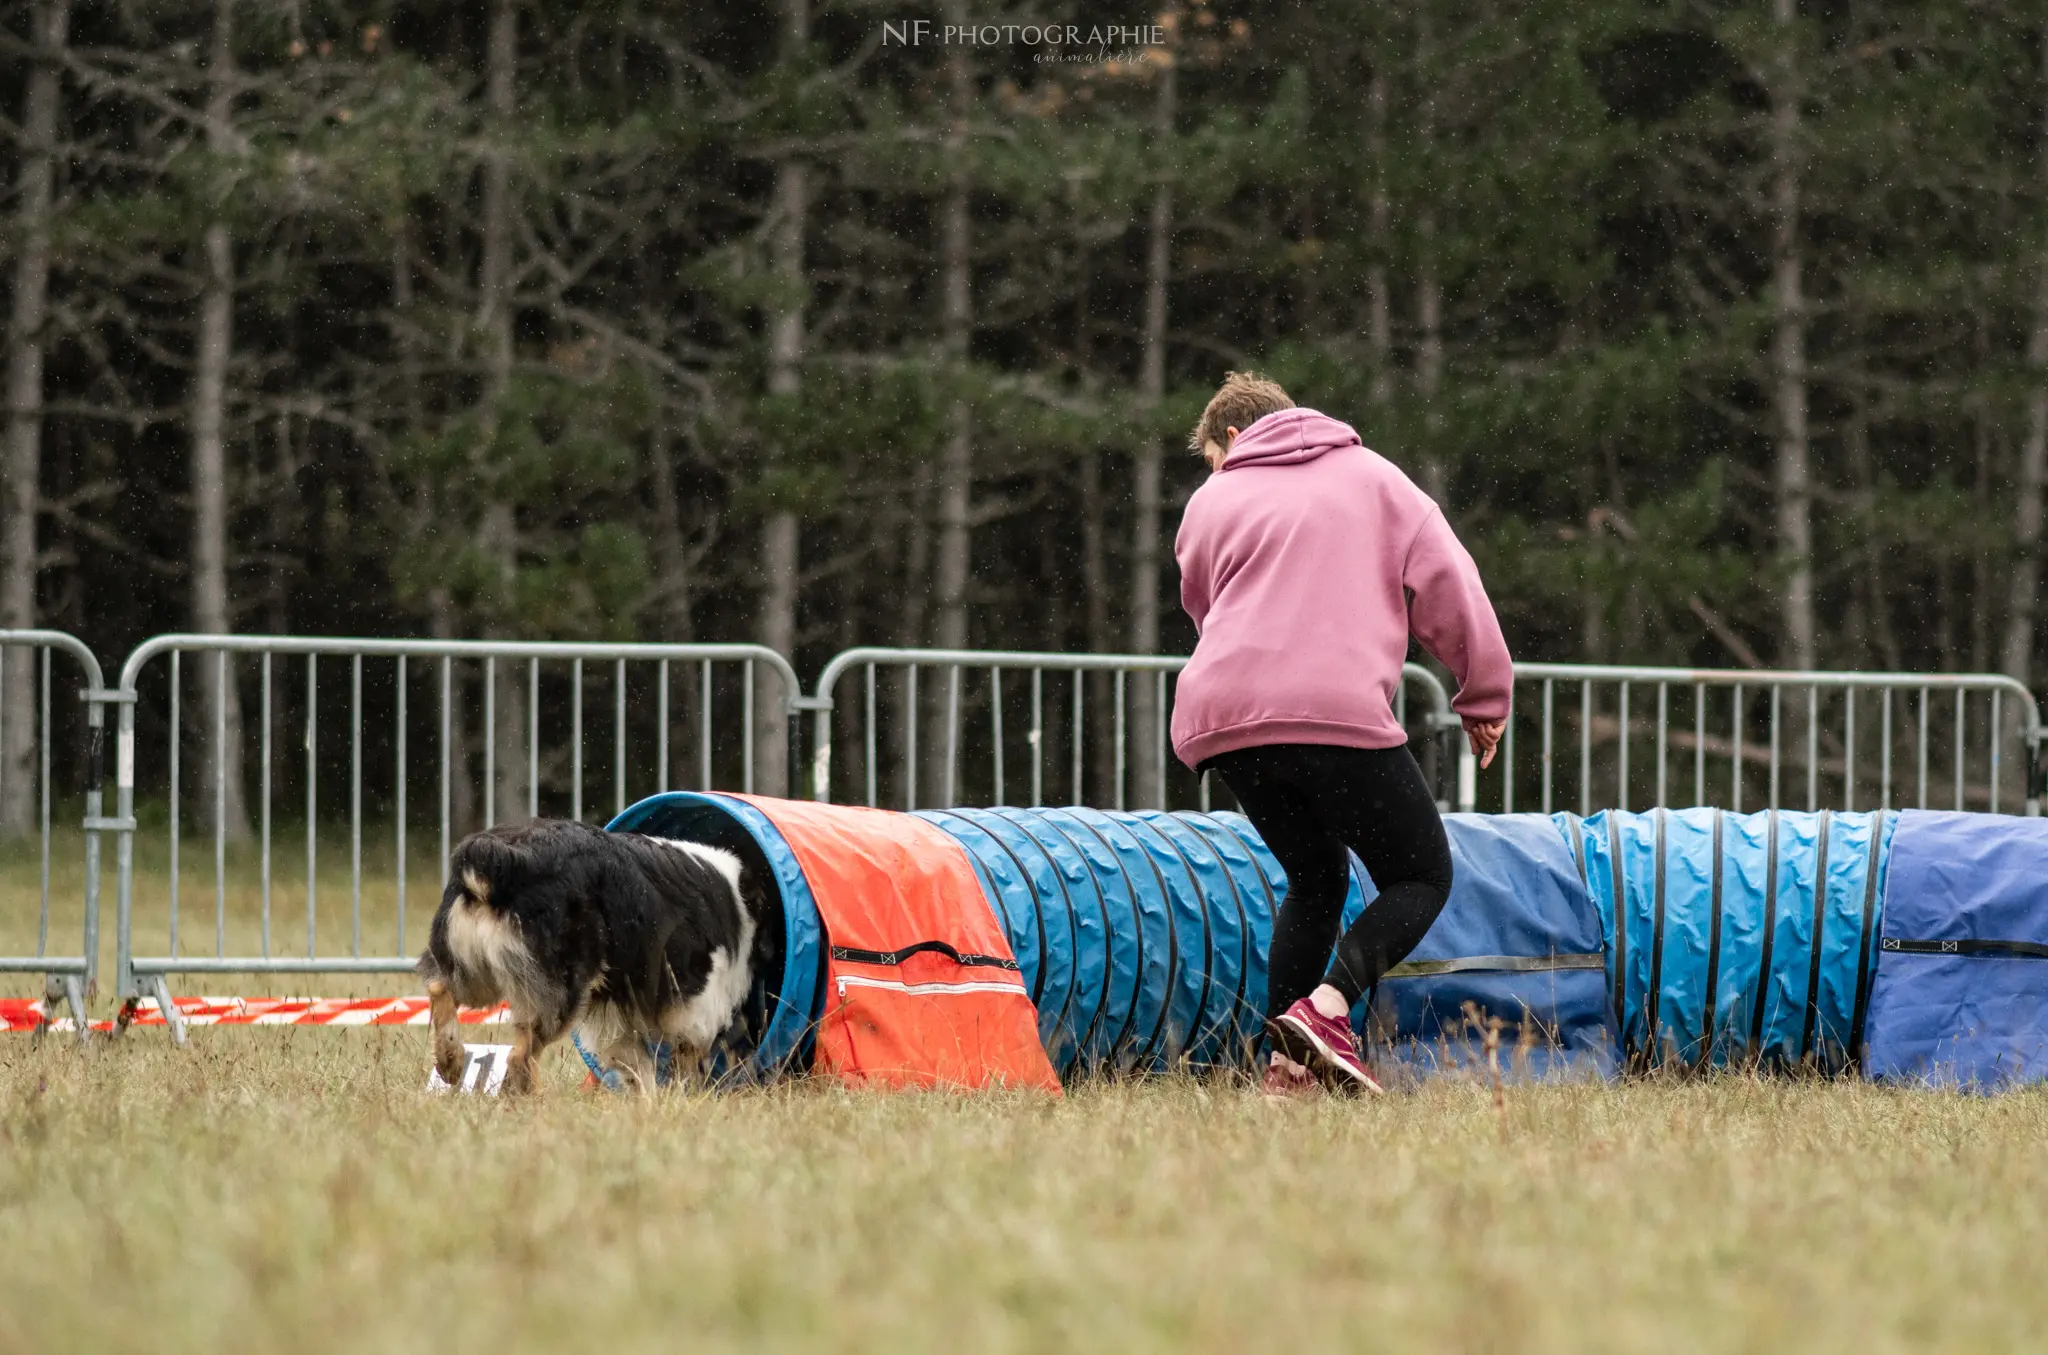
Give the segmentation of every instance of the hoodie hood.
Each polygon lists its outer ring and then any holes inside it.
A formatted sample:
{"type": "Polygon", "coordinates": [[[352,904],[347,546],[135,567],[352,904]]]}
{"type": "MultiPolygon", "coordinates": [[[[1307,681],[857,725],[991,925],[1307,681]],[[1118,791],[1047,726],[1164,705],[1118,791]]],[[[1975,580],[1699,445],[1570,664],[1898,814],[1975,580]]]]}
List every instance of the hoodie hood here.
{"type": "Polygon", "coordinates": [[[1225,471],[1251,466],[1294,464],[1314,460],[1332,451],[1363,446],[1361,439],[1352,426],[1310,408],[1298,407],[1267,414],[1242,431],[1233,443],[1221,469],[1225,471]]]}

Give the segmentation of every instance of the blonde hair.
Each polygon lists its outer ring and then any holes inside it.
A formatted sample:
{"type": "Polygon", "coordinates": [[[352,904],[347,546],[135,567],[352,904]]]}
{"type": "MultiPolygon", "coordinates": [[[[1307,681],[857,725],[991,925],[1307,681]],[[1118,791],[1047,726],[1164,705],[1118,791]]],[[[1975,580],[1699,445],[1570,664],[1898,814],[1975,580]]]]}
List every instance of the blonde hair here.
{"type": "Polygon", "coordinates": [[[1227,372],[1221,386],[1207,404],[1193,431],[1190,442],[1192,451],[1203,453],[1210,442],[1227,448],[1229,428],[1244,430],[1266,414],[1295,407],[1295,403],[1279,384],[1254,372],[1227,372]]]}

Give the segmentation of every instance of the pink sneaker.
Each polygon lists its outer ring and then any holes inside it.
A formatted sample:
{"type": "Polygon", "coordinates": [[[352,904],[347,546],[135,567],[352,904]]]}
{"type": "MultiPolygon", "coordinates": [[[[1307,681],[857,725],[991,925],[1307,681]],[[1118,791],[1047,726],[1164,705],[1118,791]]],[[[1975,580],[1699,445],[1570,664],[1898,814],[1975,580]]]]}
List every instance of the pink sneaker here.
{"type": "Polygon", "coordinates": [[[1334,1090],[1378,1095],[1383,1089],[1366,1066],[1356,1038],[1348,1022],[1323,1016],[1306,997],[1293,1003],[1283,1014],[1266,1023],[1275,1046],[1299,1064],[1303,1064],[1325,1085],[1334,1090]]]}
{"type": "Polygon", "coordinates": [[[1323,1094],[1322,1084],[1312,1073],[1298,1066],[1289,1069],[1276,1059],[1269,1061],[1261,1086],[1262,1095],[1268,1099],[1282,1100],[1312,1098],[1323,1094]]]}

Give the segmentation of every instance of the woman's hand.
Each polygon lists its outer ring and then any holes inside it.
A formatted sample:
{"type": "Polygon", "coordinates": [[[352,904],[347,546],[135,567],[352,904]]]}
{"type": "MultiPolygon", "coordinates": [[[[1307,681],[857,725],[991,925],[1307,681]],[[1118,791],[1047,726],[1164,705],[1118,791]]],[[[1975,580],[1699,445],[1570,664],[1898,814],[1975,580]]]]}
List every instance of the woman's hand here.
{"type": "Polygon", "coordinates": [[[1479,759],[1479,768],[1484,769],[1490,766],[1505,728],[1504,720],[1486,723],[1467,723],[1465,727],[1470,743],[1471,750],[1479,759]]]}

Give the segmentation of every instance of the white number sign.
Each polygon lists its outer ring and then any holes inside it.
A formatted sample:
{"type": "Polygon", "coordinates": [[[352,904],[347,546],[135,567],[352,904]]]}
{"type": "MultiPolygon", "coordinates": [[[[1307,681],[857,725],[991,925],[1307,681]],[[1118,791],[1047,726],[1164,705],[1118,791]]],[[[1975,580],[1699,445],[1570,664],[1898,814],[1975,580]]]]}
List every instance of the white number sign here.
{"type": "MultiPolygon", "coordinates": [[[[506,1044],[464,1044],[464,1063],[458,1088],[461,1092],[493,1096],[499,1093],[506,1075],[507,1063],[513,1046],[506,1044]]],[[[437,1069],[430,1068],[427,1091],[445,1092],[450,1090],[449,1084],[442,1078],[437,1069]]]]}

